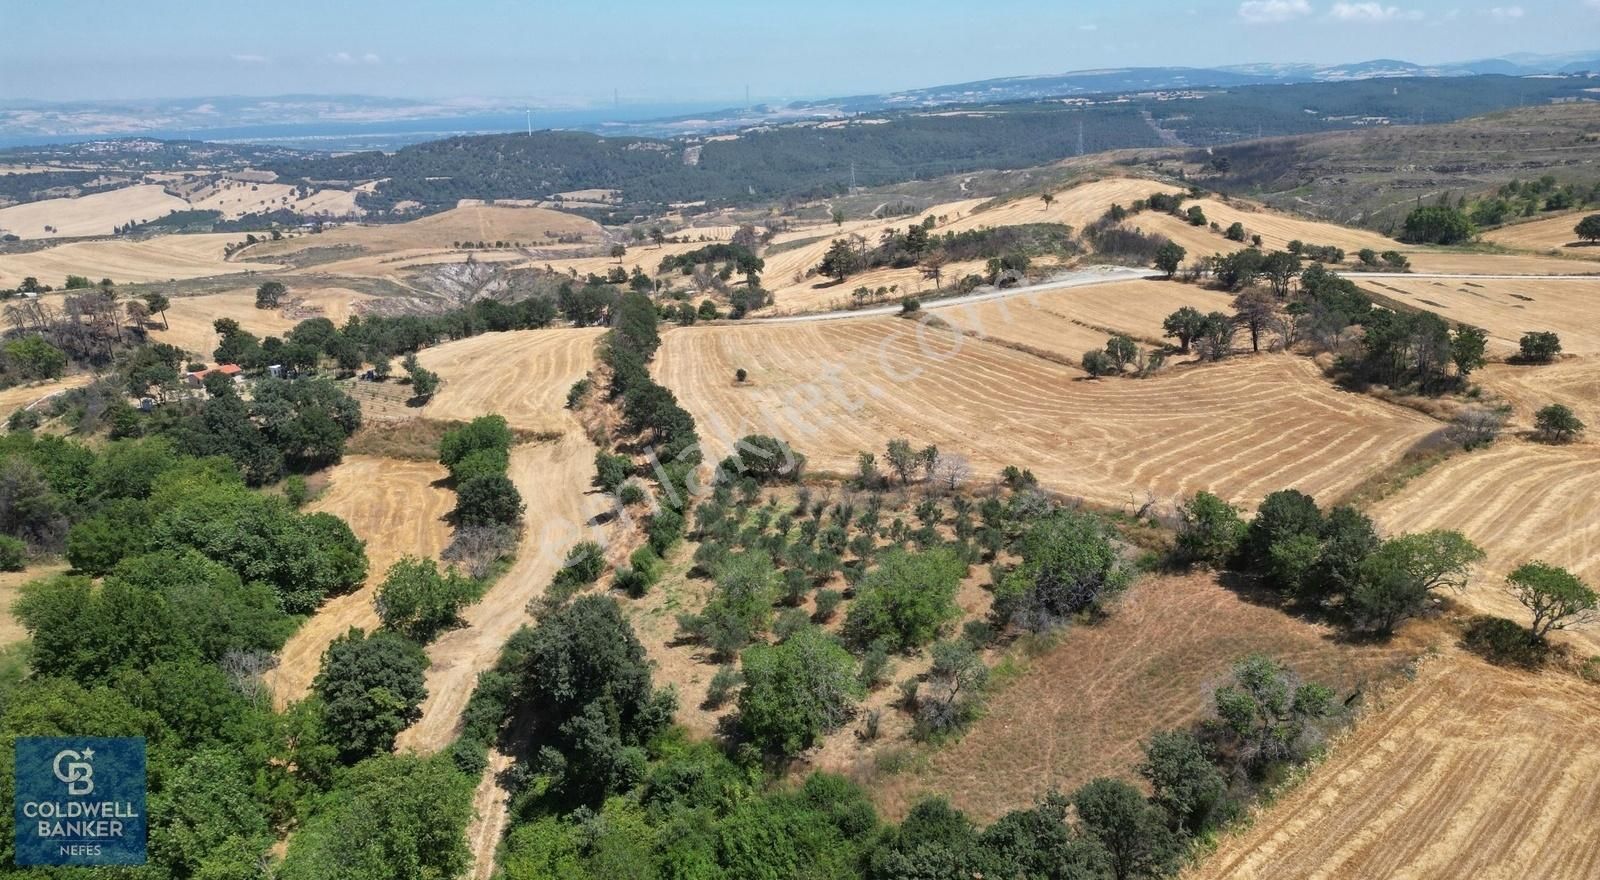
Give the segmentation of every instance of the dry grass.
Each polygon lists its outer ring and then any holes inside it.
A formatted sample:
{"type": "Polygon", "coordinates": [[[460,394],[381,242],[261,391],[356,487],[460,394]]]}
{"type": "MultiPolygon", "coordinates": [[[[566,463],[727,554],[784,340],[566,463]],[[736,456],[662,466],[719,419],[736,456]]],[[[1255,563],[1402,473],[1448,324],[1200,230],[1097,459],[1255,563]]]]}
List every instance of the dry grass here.
{"type": "Polygon", "coordinates": [[[161,185],[145,184],[74,198],[49,199],[0,208],[0,229],[25,239],[111,235],[115,227],[131,221],[140,222],[156,219],[176,210],[188,210],[189,202],[167,193],[161,185]],[[55,231],[45,231],[45,226],[52,226],[55,231]]]}
{"type": "Polygon", "coordinates": [[[1594,820],[1600,801],[1600,689],[1557,672],[1531,676],[1453,655],[1425,665],[1417,680],[1370,713],[1296,789],[1257,816],[1252,826],[1224,840],[1216,853],[1186,876],[1199,880],[1263,880],[1283,878],[1450,880],[1457,878],[1529,878],[1575,880],[1600,876],[1600,850],[1594,846],[1594,820]]]}
{"type": "Polygon", "coordinates": [[[1472,380],[1488,391],[1512,404],[1515,416],[1511,427],[1526,430],[1532,430],[1534,413],[1550,403],[1561,403],[1571,408],[1588,427],[1587,441],[1593,442],[1600,437],[1600,358],[1567,358],[1550,365],[1528,365],[1490,364],[1473,374],[1472,380]]]}
{"type": "Polygon", "coordinates": [[[870,778],[875,798],[888,815],[899,819],[923,795],[943,796],[977,820],[989,822],[1012,809],[1025,808],[1052,789],[1068,791],[1100,775],[1130,777],[1142,754],[1141,743],[1156,731],[1187,726],[1211,713],[1211,691],[1226,680],[1234,662],[1253,652],[1264,652],[1284,662],[1306,678],[1335,686],[1341,698],[1374,677],[1391,673],[1419,649],[1403,635],[1385,646],[1352,646],[1341,641],[1334,629],[1293,618],[1220,585],[1212,574],[1147,578],[1135,586],[1103,623],[1072,627],[991,700],[986,715],[956,743],[924,754],[918,771],[882,776],[862,767],[857,771],[870,778]]]}
{"type": "Polygon", "coordinates": [[[858,451],[881,453],[887,440],[899,437],[971,458],[977,479],[989,479],[1008,463],[1030,467],[1050,489],[1112,506],[1143,502],[1147,491],[1165,500],[1206,488],[1245,505],[1286,486],[1321,495],[1339,495],[1391,462],[1440,426],[1417,413],[1334,389],[1309,361],[1288,356],[1247,357],[1197,369],[1172,369],[1153,379],[1083,380],[1076,370],[982,341],[892,318],[781,325],[681,328],[668,332],[657,360],[658,377],[694,415],[713,461],[745,433],[764,433],[788,440],[822,469],[852,473],[858,451]],[[751,381],[739,386],[732,381],[735,368],[747,368],[751,381]]]}
{"type": "MultiPolygon", "coordinates": [[[[1215,197],[1184,201],[1183,210],[1199,205],[1209,223],[1216,222],[1224,231],[1235,221],[1243,224],[1247,237],[1258,234],[1263,238],[1263,249],[1285,250],[1290,241],[1299,240],[1309,245],[1335,245],[1352,254],[1365,247],[1380,251],[1404,248],[1399,243],[1376,233],[1292,216],[1272,211],[1242,200],[1223,201],[1215,197]]],[[[1129,218],[1125,225],[1164,235],[1184,246],[1192,258],[1213,253],[1227,253],[1243,248],[1247,244],[1232,241],[1206,227],[1191,226],[1186,220],[1166,213],[1147,211],[1129,218]]]]}
{"type": "Polygon", "coordinates": [[[1502,355],[1516,352],[1521,335],[1529,331],[1554,330],[1560,335],[1564,352],[1578,354],[1600,354],[1600,278],[1561,280],[1368,279],[1352,276],[1361,286],[1382,297],[1436,313],[1450,321],[1474,325],[1489,331],[1491,351],[1502,355]]]}
{"type": "Polygon", "coordinates": [[[86,373],[78,373],[60,379],[14,386],[0,391],[0,418],[8,417],[13,411],[33,404],[63,391],[83,386],[94,380],[94,375],[86,373]]]}
{"type": "MultiPolygon", "coordinates": [[[[1600,582],[1600,449],[1593,445],[1553,447],[1505,439],[1491,447],[1452,458],[1413,481],[1401,492],[1373,507],[1372,516],[1388,534],[1436,529],[1456,529],[1484,548],[1489,558],[1462,598],[1479,611],[1522,620],[1527,613],[1503,588],[1504,574],[1532,558],[1567,567],[1589,583],[1600,582]]],[[[1600,653],[1600,634],[1577,629],[1564,637],[1578,642],[1586,653],[1600,653]]]]}
{"type": "Polygon", "coordinates": [[[545,233],[580,235],[592,243],[601,240],[603,233],[597,224],[574,215],[546,209],[481,205],[456,208],[400,224],[338,226],[320,234],[295,237],[276,242],[264,242],[250,249],[251,258],[269,259],[311,247],[358,245],[370,256],[414,249],[449,249],[459,241],[520,241],[529,246],[539,246],[554,240],[545,233]]]}
{"type": "Polygon", "coordinates": [[[61,287],[67,274],[83,275],[93,280],[109,277],[120,283],[156,282],[240,273],[246,270],[270,271],[281,267],[272,263],[241,264],[224,261],[224,245],[244,241],[243,233],[213,233],[189,235],[165,235],[139,240],[104,240],[66,243],[31,252],[0,255],[0,287],[13,288],[26,276],[37,277],[41,283],[61,287]]]}
{"type": "Polygon", "coordinates": [[[405,554],[437,558],[449,542],[451,528],[444,518],[455,506],[455,494],[442,485],[446,470],[435,462],[410,461],[350,454],[331,470],[329,487],[307,509],[330,513],[344,519],[365,543],[370,566],[367,584],[354,592],[329,600],[297,630],[280,653],[280,664],[265,677],[279,706],[304,697],[320,667],[322,653],[331,642],[352,627],[374,628],[379,622],[373,604],[376,591],[390,565],[405,554]]]}
{"type": "Polygon", "coordinates": [[[1406,250],[1413,271],[1422,273],[1486,275],[1545,275],[1594,274],[1599,268],[1586,261],[1520,254],[1473,253],[1447,250],[1411,250],[1406,250]]]}

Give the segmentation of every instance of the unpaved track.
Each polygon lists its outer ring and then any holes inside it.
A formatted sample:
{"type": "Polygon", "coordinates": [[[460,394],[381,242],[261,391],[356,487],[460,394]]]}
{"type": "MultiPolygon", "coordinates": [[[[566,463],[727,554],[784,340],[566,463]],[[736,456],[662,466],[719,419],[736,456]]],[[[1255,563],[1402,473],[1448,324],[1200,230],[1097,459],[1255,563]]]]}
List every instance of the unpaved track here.
{"type": "Polygon", "coordinates": [[[606,496],[589,490],[596,448],[575,430],[556,442],[518,446],[512,451],[510,476],[521,492],[528,511],[526,531],[515,562],[480,601],[463,612],[464,626],[441,635],[428,649],[427,696],[422,705],[422,718],[398,737],[397,749],[430,754],[450,744],[479,672],[493,666],[505,641],[522,625],[532,620],[525,607],[545,591],[570,546],[595,534],[588,521],[608,509],[606,496]]]}
{"type": "Polygon", "coordinates": [[[370,566],[367,584],[355,592],[329,600],[292,636],[280,653],[280,664],[264,677],[279,708],[306,696],[320,667],[322,654],[330,643],[353,627],[372,628],[379,624],[372,600],[389,566],[404,554],[437,558],[449,541],[450,529],[444,518],[456,503],[453,492],[437,484],[447,473],[439,464],[363,456],[349,456],[331,471],[332,481],[325,493],[307,508],[342,517],[365,543],[370,566]]]}
{"type": "Polygon", "coordinates": [[[93,381],[96,376],[88,373],[80,373],[53,380],[32,384],[18,385],[0,391],[0,418],[8,417],[12,411],[34,405],[59,393],[86,385],[93,381]]]}
{"type": "Polygon", "coordinates": [[[1185,876],[1191,880],[1370,880],[1458,880],[1472,878],[1503,880],[1589,880],[1600,875],[1595,821],[1600,805],[1600,689],[1561,672],[1535,675],[1496,668],[1449,650],[1443,658],[1425,664],[1417,680],[1393,696],[1332,749],[1331,756],[1285,797],[1259,814],[1249,829],[1224,839],[1215,854],[1185,876]]]}

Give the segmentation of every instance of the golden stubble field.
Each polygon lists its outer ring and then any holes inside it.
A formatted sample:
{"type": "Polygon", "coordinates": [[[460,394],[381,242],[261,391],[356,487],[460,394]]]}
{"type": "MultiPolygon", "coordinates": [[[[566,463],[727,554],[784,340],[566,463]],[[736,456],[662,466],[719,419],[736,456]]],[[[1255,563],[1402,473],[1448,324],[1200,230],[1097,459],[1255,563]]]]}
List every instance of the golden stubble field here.
{"type": "Polygon", "coordinates": [[[1150,493],[1163,502],[1206,488],[1247,506],[1278,489],[1296,487],[1329,500],[1343,494],[1438,430],[1440,423],[1413,411],[1337,390],[1306,360],[1280,354],[1236,358],[1218,365],[1170,369],[1154,378],[1086,380],[1078,370],[952,331],[894,317],[754,326],[693,327],[669,330],[657,357],[656,375],[696,417],[713,461],[747,433],[769,434],[787,440],[821,469],[853,473],[858,452],[883,453],[886,441],[900,437],[970,459],[975,479],[988,480],[1007,464],[1030,467],[1048,489],[1111,505],[1142,505],[1150,493]],[[738,368],[749,371],[746,384],[734,382],[738,368]]]}
{"type": "Polygon", "coordinates": [[[1531,250],[1600,260],[1600,244],[1583,241],[1577,235],[1575,229],[1581,219],[1594,211],[1581,211],[1524,222],[1515,223],[1484,233],[1482,237],[1486,240],[1506,247],[1531,250]]]}
{"type": "Polygon", "coordinates": [[[1600,277],[1571,279],[1446,279],[1406,278],[1362,279],[1356,274],[1356,283],[1377,295],[1412,307],[1432,311],[1448,320],[1480,327],[1489,332],[1492,352],[1503,355],[1517,352],[1521,336],[1528,331],[1557,331],[1565,353],[1585,355],[1600,354],[1600,277]]]}
{"type": "Polygon", "coordinates": [[[595,345],[604,330],[600,328],[560,329],[488,333],[423,350],[418,359],[423,366],[441,374],[441,388],[421,411],[424,417],[447,420],[468,420],[487,413],[499,413],[514,428],[530,431],[563,431],[570,427],[570,417],[564,410],[567,391],[595,365],[595,345]]]}
{"type": "Polygon", "coordinates": [[[365,544],[370,566],[366,584],[357,591],[331,599],[297,630],[280,652],[280,663],[264,677],[280,706],[306,696],[319,669],[323,652],[331,642],[354,626],[370,630],[379,624],[373,604],[377,589],[390,565],[406,554],[437,559],[450,539],[450,527],[445,518],[455,505],[454,493],[441,484],[448,473],[437,463],[351,455],[330,471],[328,488],[306,509],[329,513],[344,519],[365,544]]]}
{"type": "Polygon", "coordinates": [[[270,271],[282,268],[280,264],[268,262],[239,264],[224,259],[224,245],[241,242],[244,235],[231,233],[207,233],[203,234],[165,235],[136,240],[127,239],[68,242],[32,252],[0,255],[0,287],[14,288],[27,276],[36,277],[41,283],[61,287],[67,274],[83,275],[96,281],[107,276],[119,283],[139,283],[189,279],[256,271],[270,271]]]}
{"type": "Polygon", "coordinates": [[[1564,673],[1529,674],[1498,668],[1449,650],[1444,658],[1424,664],[1417,680],[1387,698],[1333,748],[1330,757],[1276,803],[1258,813],[1249,827],[1224,839],[1214,854],[1184,876],[1190,880],[1282,880],[1286,878],[1445,880],[1464,878],[1586,880],[1600,875],[1600,849],[1594,846],[1594,821],[1600,801],[1600,688],[1564,673]]]}
{"type": "Polygon", "coordinates": [[[282,336],[302,321],[314,317],[326,317],[337,326],[343,326],[350,316],[359,313],[361,303],[374,299],[371,295],[343,288],[302,288],[291,284],[289,297],[277,309],[258,309],[255,305],[255,289],[250,288],[214,294],[171,297],[164,328],[161,315],[154,315],[146,326],[152,340],[177,346],[208,363],[221,338],[214,328],[214,321],[224,318],[235,320],[247,331],[262,337],[270,335],[282,336]]]}
{"type": "Polygon", "coordinates": [[[190,207],[188,202],[167,192],[161,185],[143,184],[72,198],[49,199],[0,208],[0,229],[25,239],[111,235],[115,227],[126,223],[152,220],[190,207]]]}

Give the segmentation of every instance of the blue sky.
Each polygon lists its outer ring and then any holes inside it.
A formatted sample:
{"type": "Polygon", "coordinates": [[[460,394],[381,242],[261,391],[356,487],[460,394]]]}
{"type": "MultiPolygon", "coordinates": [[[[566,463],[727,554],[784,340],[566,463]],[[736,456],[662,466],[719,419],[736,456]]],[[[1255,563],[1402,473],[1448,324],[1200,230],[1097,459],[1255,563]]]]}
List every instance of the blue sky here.
{"type": "Polygon", "coordinates": [[[702,0],[554,2],[375,0],[268,0],[264,2],[171,2],[167,0],[0,0],[0,32],[8,35],[0,59],[0,99],[111,99],[229,94],[354,93],[412,97],[519,96],[552,103],[609,99],[615,88],[627,102],[740,99],[747,83],[758,100],[871,92],[992,77],[1103,67],[1170,65],[1208,66],[1259,61],[1344,62],[1391,56],[1426,63],[1526,52],[1563,52],[1600,47],[1600,0],[1397,0],[1371,3],[1318,0],[1202,0],[1095,2],[1028,0],[923,0],[913,3],[872,0],[702,0]]]}

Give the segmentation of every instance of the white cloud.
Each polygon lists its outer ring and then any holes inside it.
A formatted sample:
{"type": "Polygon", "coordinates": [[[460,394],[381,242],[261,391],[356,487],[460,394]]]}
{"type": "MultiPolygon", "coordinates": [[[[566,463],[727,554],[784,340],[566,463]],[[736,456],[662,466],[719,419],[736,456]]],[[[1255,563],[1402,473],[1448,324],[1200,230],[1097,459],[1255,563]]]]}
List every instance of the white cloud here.
{"type": "Polygon", "coordinates": [[[340,51],[327,56],[328,60],[334,63],[344,65],[364,64],[373,65],[380,64],[382,60],[378,54],[369,52],[358,56],[346,51],[340,51]]]}
{"type": "Polygon", "coordinates": [[[257,54],[234,54],[230,56],[234,61],[241,63],[254,64],[266,63],[270,60],[268,57],[257,54]]]}
{"type": "Polygon", "coordinates": [[[1377,2],[1337,2],[1333,7],[1329,14],[1333,20],[1356,23],[1377,23],[1395,21],[1412,21],[1421,19],[1424,15],[1418,10],[1405,10],[1392,6],[1385,6],[1377,2]]]}
{"type": "Polygon", "coordinates": [[[1254,24],[1283,22],[1310,15],[1312,10],[1308,0],[1246,0],[1240,4],[1238,15],[1247,22],[1254,24]]]}
{"type": "MultiPolygon", "coordinates": [[[[1489,15],[1498,20],[1507,21],[1521,19],[1525,14],[1525,10],[1520,6],[1513,5],[1506,7],[1494,7],[1489,10],[1489,15]]],[[[1590,6],[1596,6],[1595,0],[1590,0],[1590,6]]]]}

